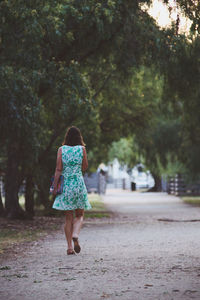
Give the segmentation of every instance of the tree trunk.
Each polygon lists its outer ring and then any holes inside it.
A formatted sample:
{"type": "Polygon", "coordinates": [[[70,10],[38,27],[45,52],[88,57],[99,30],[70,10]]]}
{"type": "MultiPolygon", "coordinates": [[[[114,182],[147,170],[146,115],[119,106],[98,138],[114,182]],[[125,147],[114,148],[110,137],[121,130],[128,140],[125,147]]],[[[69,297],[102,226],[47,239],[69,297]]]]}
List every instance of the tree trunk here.
{"type": "Polygon", "coordinates": [[[50,205],[49,196],[49,190],[45,190],[44,187],[40,187],[39,194],[39,198],[40,202],[44,207],[45,209],[49,209],[50,205]]]}
{"type": "Polygon", "coordinates": [[[1,189],[0,191],[0,216],[4,216],[5,212],[2,200],[1,189]]]}
{"type": "Polygon", "coordinates": [[[148,190],[148,192],[160,192],[161,190],[161,177],[154,173],[152,173],[152,175],[154,179],[155,184],[154,185],[151,189],[148,190]]]}
{"type": "Polygon", "coordinates": [[[8,149],[8,156],[6,169],[5,184],[5,206],[7,217],[12,218],[24,218],[24,212],[20,206],[19,203],[18,193],[19,189],[19,180],[20,176],[18,160],[16,148],[11,145],[8,149]]]}
{"type": "Polygon", "coordinates": [[[25,200],[25,208],[27,215],[29,218],[33,218],[34,214],[34,184],[32,175],[29,174],[26,178],[26,183],[25,200]]]}

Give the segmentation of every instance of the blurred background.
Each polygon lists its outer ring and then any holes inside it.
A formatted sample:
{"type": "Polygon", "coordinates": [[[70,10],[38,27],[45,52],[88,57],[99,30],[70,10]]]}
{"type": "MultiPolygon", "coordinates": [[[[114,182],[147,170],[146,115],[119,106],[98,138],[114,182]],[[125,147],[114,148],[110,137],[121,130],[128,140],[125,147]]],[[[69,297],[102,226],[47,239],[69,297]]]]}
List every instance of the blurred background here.
{"type": "Polygon", "coordinates": [[[79,127],[85,140],[88,155],[89,165],[85,180],[89,192],[106,193],[106,187],[148,191],[162,191],[179,195],[199,195],[200,191],[200,39],[200,1],[170,0],[131,0],[79,1],[59,0],[11,1],[1,0],[0,5],[0,182],[0,215],[9,218],[33,218],[36,208],[50,209],[53,201],[49,194],[50,178],[54,174],[57,150],[61,145],[67,128],[72,125],[79,127]]]}

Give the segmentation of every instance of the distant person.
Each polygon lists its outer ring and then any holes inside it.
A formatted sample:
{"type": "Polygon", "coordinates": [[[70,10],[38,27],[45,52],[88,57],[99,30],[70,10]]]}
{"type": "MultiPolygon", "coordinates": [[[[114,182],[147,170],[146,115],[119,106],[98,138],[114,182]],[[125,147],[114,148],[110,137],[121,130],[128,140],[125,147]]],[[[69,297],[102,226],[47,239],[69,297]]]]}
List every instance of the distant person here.
{"type": "Polygon", "coordinates": [[[73,126],[67,130],[62,146],[58,149],[55,176],[53,187],[53,195],[56,196],[53,204],[53,208],[59,210],[65,211],[66,220],[64,228],[67,242],[68,246],[67,253],[68,255],[72,254],[79,253],[81,249],[78,238],[83,223],[84,211],[91,208],[91,206],[88,200],[87,192],[83,177],[82,172],[86,170],[88,166],[87,156],[85,146],[80,130],[77,127],[73,126]],[[64,181],[63,190],[61,194],[57,194],[58,184],[61,173],[64,177],[64,181]],[[75,219],[73,213],[75,209],[75,219]]]}

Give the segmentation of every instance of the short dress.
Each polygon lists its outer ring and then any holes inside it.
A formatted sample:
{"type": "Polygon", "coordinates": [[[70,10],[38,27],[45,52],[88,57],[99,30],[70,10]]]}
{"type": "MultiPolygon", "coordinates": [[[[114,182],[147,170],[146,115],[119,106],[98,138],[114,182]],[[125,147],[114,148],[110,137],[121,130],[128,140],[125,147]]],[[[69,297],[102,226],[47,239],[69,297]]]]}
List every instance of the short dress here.
{"type": "Polygon", "coordinates": [[[84,181],[82,173],[83,148],[83,147],[78,145],[76,146],[71,146],[63,145],[62,148],[62,167],[63,165],[62,174],[64,177],[64,181],[63,190],[62,194],[58,194],[56,197],[52,207],[58,210],[67,210],[82,209],[86,210],[91,209],[91,206],[88,199],[87,190],[84,181]]]}

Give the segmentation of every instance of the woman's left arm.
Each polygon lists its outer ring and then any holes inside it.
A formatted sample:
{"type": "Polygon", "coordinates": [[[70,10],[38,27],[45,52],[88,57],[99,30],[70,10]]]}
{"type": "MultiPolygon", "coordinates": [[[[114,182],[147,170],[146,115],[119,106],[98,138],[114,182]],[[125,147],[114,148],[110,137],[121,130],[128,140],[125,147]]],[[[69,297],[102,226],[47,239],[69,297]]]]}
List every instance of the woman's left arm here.
{"type": "Polygon", "coordinates": [[[57,192],[57,188],[60,175],[61,175],[63,166],[62,165],[62,149],[61,147],[58,149],[57,156],[56,168],[55,173],[54,182],[53,187],[54,185],[53,195],[55,196],[57,192]]]}

